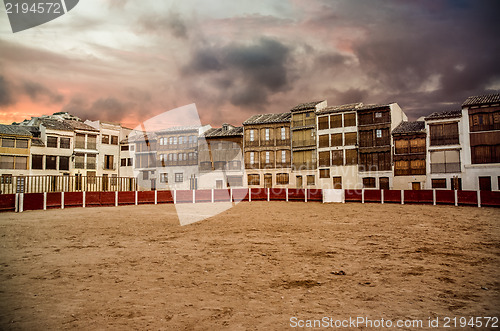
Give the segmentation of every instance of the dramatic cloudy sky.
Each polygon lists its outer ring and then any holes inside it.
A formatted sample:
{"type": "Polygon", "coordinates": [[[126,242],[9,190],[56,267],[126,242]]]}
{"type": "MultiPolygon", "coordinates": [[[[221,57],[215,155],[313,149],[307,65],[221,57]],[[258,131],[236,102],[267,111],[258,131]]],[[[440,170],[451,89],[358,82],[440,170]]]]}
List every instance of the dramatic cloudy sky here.
{"type": "Polygon", "coordinates": [[[285,112],[298,103],[324,99],[331,105],[355,102],[374,103],[398,102],[411,119],[440,110],[458,109],[467,96],[498,92],[500,88],[500,1],[425,0],[421,1],[295,0],[212,1],[200,0],[168,1],[83,0],[68,14],[41,26],[13,34],[3,6],[0,11],[0,123],[9,123],[42,114],[67,111],[85,119],[99,119],[118,122],[131,126],[170,109],[196,102],[202,122],[217,126],[224,122],[239,124],[254,113],[285,112]]]}

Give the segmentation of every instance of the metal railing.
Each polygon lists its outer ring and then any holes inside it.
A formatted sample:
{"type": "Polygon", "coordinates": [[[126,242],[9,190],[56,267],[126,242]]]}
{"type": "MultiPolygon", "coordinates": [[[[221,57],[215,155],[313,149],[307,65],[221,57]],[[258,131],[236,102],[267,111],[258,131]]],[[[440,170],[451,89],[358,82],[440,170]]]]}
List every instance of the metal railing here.
{"type": "Polygon", "coordinates": [[[32,176],[4,176],[0,177],[0,194],[25,193],[63,192],[100,191],[133,191],[137,190],[137,181],[135,177],[121,177],[99,176],[76,176],[54,175],[34,175],[32,176]]]}

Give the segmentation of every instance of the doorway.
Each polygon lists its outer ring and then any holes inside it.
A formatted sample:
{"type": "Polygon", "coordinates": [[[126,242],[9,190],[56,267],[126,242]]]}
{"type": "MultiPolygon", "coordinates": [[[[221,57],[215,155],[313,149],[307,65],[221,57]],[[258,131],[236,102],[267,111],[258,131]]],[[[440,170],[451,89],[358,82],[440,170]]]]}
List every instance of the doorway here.
{"type": "Polygon", "coordinates": [[[379,189],[388,190],[389,190],[389,178],[387,177],[380,177],[379,180],[379,189]]]}
{"type": "Polygon", "coordinates": [[[421,190],[421,183],[419,182],[412,182],[412,190],[421,190]]]}
{"type": "Polygon", "coordinates": [[[271,174],[267,173],[269,174],[264,174],[264,188],[272,188],[272,174],[271,174]]]}
{"type": "Polygon", "coordinates": [[[479,177],[479,190],[484,191],[491,191],[491,177],[487,176],[489,177],[479,177]]]}
{"type": "Polygon", "coordinates": [[[296,176],[296,184],[297,188],[302,188],[303,184],[302,180],[302,176],[296,176]]]}

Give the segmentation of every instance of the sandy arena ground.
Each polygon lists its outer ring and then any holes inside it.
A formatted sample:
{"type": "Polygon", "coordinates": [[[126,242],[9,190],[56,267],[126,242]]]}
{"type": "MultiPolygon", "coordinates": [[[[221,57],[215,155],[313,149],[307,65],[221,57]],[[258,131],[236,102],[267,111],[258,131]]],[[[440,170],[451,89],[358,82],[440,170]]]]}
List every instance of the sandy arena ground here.
{"type": "Polygon", "coordinates": [[[470,207],[370,204],[330,204],[290,202],[254,202],[240,204],[224,213],[201,222],[180,227],[173,205],[157,205],[69,209],[0,214],[0,329],[47,330],[63,329],[234,330],[290,330],[290,318],[320,319],[325,316],[340,319],[361,316],[377,319],[427,319],[461,316],[500,316],[500,209],[470,207]]]}

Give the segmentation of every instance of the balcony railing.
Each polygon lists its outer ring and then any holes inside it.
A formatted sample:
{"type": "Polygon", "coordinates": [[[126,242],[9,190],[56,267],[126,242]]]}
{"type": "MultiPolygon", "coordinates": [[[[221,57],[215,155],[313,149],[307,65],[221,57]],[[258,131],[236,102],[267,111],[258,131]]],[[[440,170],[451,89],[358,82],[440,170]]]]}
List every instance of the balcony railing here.
{"type": "Polygon", "coordinates": [[[299,127],[306,126],[315,125],[315,119],[313,118],[314,119],[296,120],[292,121],[292,126],[295,127],[299,127]]]}
{"type": "Polygon", "coordinates": [[[294,147],[300,147],[315,146],[316,144],[315,140],[310,139],[308,140],[292,140],[293,146],[294,147]]]}
{"type": "Polygon", "coordinates": [[[455,145],[459,144],[459,139],[458,135],[455,135],[451,136],[442,136],[432,137],[431,135],[430,141],[430,145],[432,146],[451,145],[455,145]]]}
{"type": "Polygon", "coordinates": [[[289,146],[290,144],[290,140],[288,139],[277,139],[276,142],[276,146],[289,146]]]}
{"type": "Polygon", "coordinates": [[[258,147],[259,145],[259,141],[257,140],[253,140],[255,141],[246,141],[245,143],[247,147],[258,147]]]}
{"type": "Polygon", "coordinates": [[[431,173],[457,173],[461,172],[461,166],[460,162],[456,163],[431,163],[431,173]]]}
{"type": "Polygon", "coordinates": [[[87,169],[96,169],[96,165],[94,161],[93,163],[87,163],[87,169]]]}

